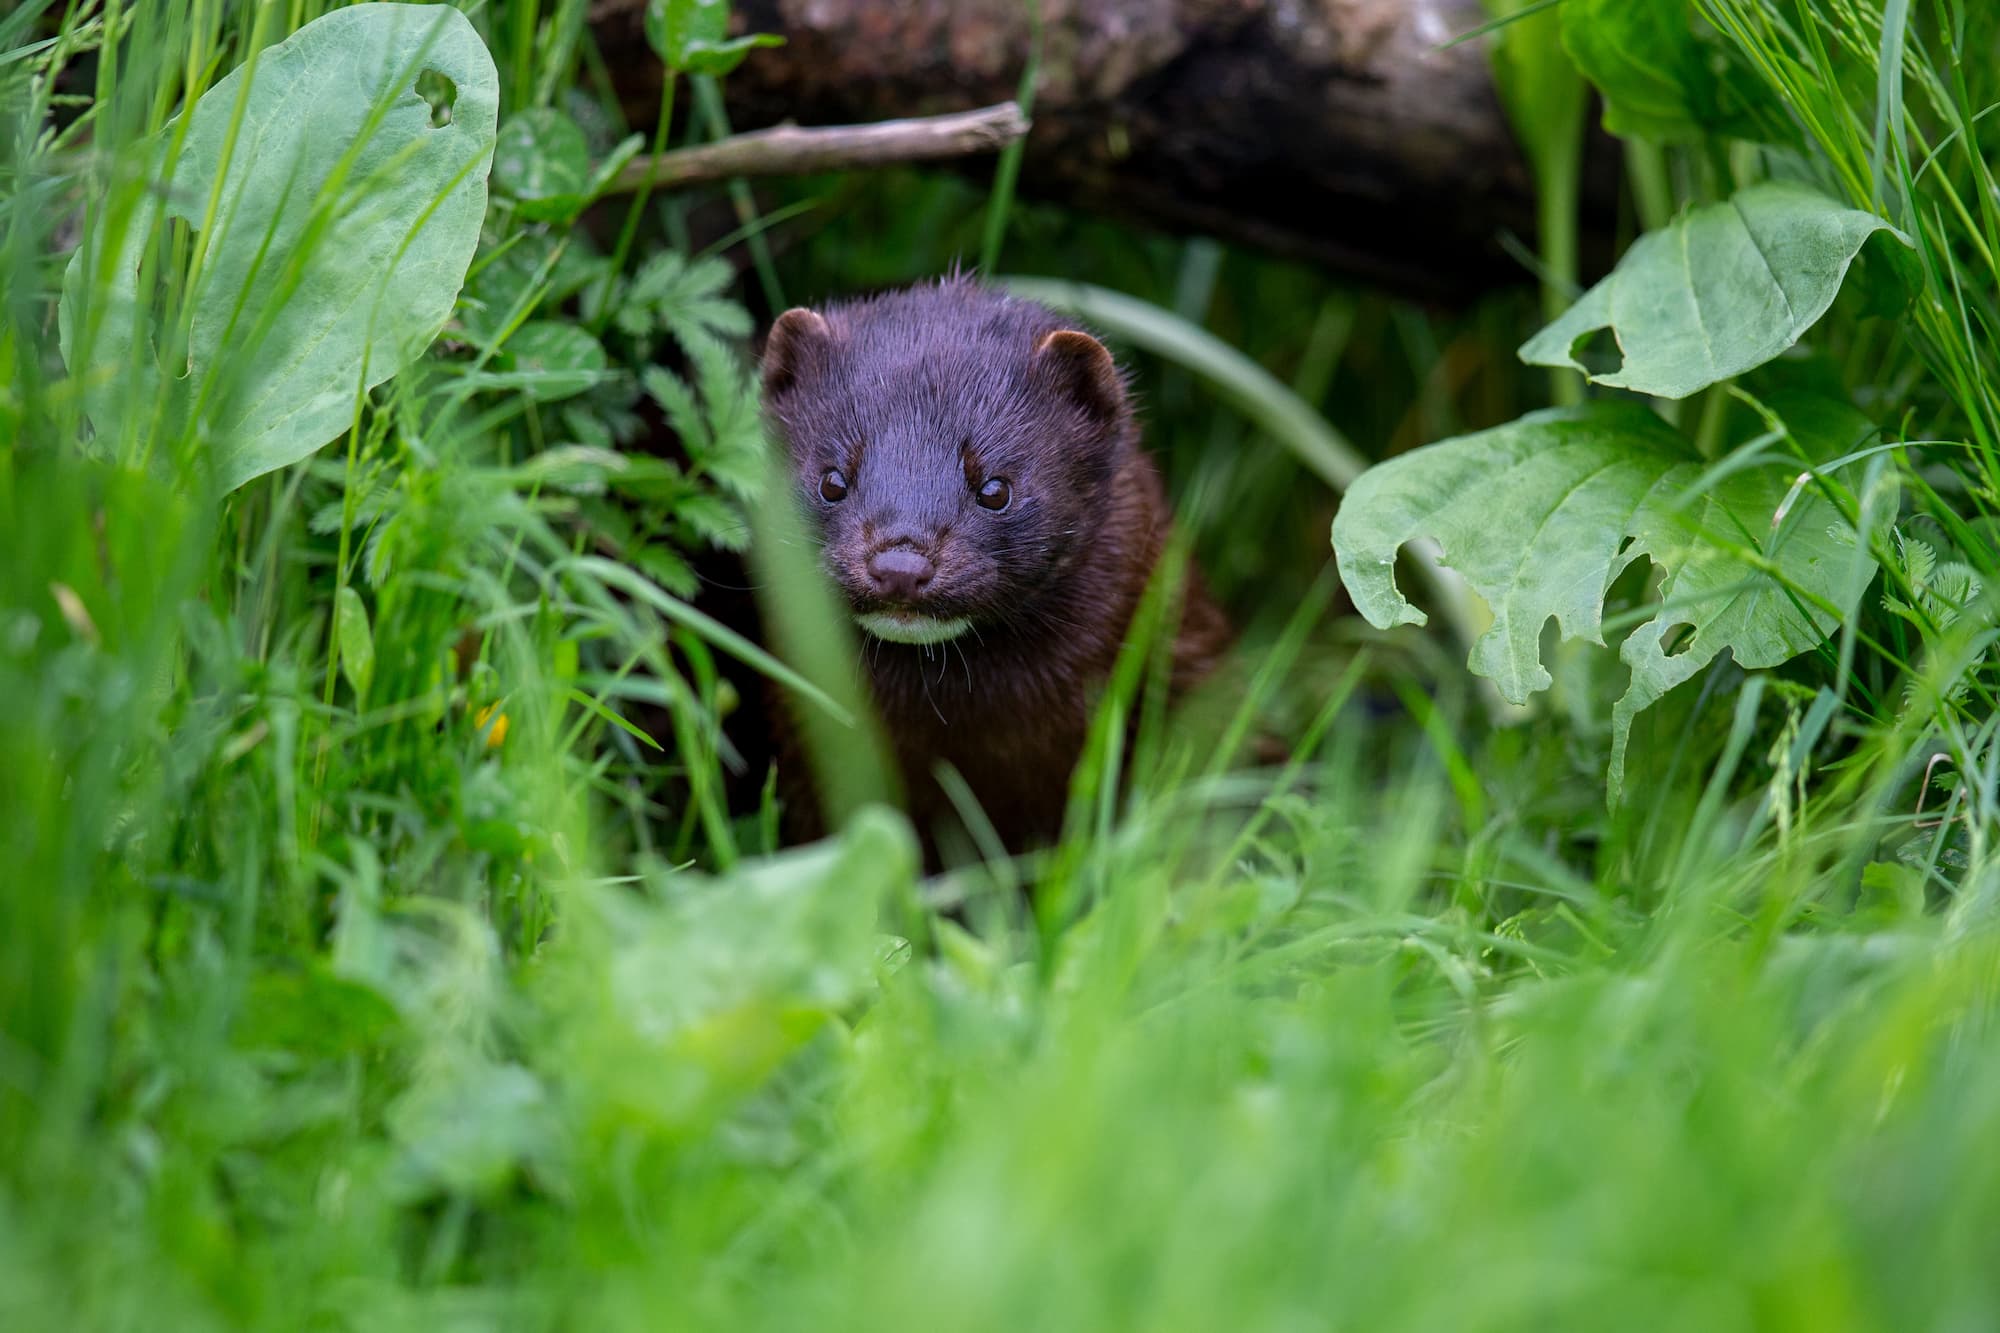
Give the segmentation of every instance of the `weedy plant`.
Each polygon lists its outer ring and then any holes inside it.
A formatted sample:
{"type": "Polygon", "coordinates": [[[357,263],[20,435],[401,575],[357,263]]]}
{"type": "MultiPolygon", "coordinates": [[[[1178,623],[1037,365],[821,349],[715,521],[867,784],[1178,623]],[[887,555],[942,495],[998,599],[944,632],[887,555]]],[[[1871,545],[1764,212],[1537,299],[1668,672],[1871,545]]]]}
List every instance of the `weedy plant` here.
{"type": "MultiPolygon", "coordinates": [[[[1436,388],[1445,345],[1497,369],[1529,330],[1506,302],[1457,327],[1195,245],[1107,238],[1105,265],[1153,300],[1046,284],[1144,357],[1160,437],[1248,622],[1236,691],[1199,748],[1148,718],[1130,755],[1120,714],[1154,660],[1135,638],[1073,792],[1071,836],[1035,861],[988,854],[920,883],[910,830],[857,779],[835,840],[774,852],[769,812],[726,800],[730,655],[802,696],[836,767],[866,753],[839,641],[818,638],[796,541],[770,539],[777,656],[699,610],[697,563],[772,520],[734,254],[761,220],[703,252],[683,237],[687,200],[628,185],[639,153],[675,142],[676,85],[721,133],[713,81],[754,51],[718,2],[653,0],[646,31],[669,72],[657,122],[632,134],[582,86],[593,56],[585,3],[211,5],[30,1],[0,19],[0,273],[0,1323],[10,1328],[1589,1327],[1876,1329],[1975,1325],[1993,1308],[2000,1081],[1994,1023],[1994,196],[1984,129],[1999,18],[1949,0],[1565,0],[1491,32],[1531,72],[1595,85],[1626,154],[1642,235],[1597,287],[1571,291],[1576,97],[1512,97],[1542,174],[1550,325],[1519,350],[1575,400],[1513,420],[1436,388]],[[1504,697],[1558,704],[1498,726],[1460,670],[1411,631],[1327,630],[1336,574],[1306,568],[1281,606],[1250,602],[1305,475],[1348,488],[1334,531],[1339,579],[1376,624],[1415,619],[1391,577],[1400,547],[1431,536],[1457,574],[1423,593],[1504,697]],[[1481,427],[1366,469],[1350,445],[1397,419],[1481,427]],[[1402,345],[1421,410],[1369,400],[1342,363],[1402,345]],[[1289,386],[1198,326],[1296,330],[1289,386]],[[1287,758],[1248,760],[1258,730],[1283,735],[1287,758]]],[[[972,192],[902,183],[922,219],[1028,271],[1089,232],[972,192]]],[[[843,253],[832,235],[816,257],[767,248],[749,261],[767,294],[843,253]]],[[[849,277],[927,267],[915,236],[841,257],[849,277]]]]}

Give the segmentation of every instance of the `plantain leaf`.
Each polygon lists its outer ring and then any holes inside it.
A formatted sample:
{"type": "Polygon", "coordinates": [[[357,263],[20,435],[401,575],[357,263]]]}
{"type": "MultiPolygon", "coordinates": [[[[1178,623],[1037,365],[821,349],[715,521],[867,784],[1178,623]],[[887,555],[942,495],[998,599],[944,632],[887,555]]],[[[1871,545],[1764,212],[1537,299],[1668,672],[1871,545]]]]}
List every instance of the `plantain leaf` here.
{"type": "Polygon", "coordinates": [[[1694,210],[1638,240],[1610,273],[1564,314],[1521,347],[1519,356],[1530,364],[1588,369],[1573,354],[1578,342],[1599,329],[1610,329],[1624,357],[1619,369],[1590,377],[1598,383],[1668,398],[1681,398],[1769,361],[1790,347],[1829,308],[1861,246],[1878,231],[1909,241],[1880,216],[1844,206],[1801,183],[1773,181],[1749,187],[1726,202],[1694,210]]]}
{"type": "Polygon", "coordinates": [[[450,315],[479,238],[499,100],[495,65],[468,20],[450,6],[379,3],[339,10],[316,20],[221,80],[150,148],[162,186],[121,231],[79,248],[66,273],[60,314],[62,354],[80,380],[100,440],[127,428],[134,372],[150,387],[167,386],[171,428],[194,427],[208,440],[218,481],[225,490],[308,455],[348,428],[358,391],[385,381],[424,352],[450,315]],[[185,313],[185,361],[159,374],[166,341],[141,293],[152,291],[158,212],[200,228],[214,203],[185,313]],[[185,137],[169,168],[168,149],[184,129],[185,137]]]}
{"type": "MultiPolygon", "coordinates": [[[[1609,789],[1614,804],[1620,796],[1626,745],[1633,717],[1728,649],[1743,668],[1771,667],[1823,642],[1843,610],[1853,608],[1874,572],[1874,564],[1844,531],[1838,512],[1809,487],[1790,499],[1797,467],[1749,466],[1704,479],[1703,464],[1674,429],[1636,402],[1604,401],[1534,413],[1503,426],[1412,451],[1370,469],[1347,493],[1333,525],[1333,541],[1343,582],[1361,613],[1378,628],[1426,620],[1395,587],[1393,569],[1398,548],[1421,535],[1436,538],[1444,558],[1489,605],[1494,624],[1474,645],[1469,664],[1516,704],[1552,683],[1540,659],[1540,634],[1553,617],[1563,636],[1603,644],[1602,604],[1613,581],[1634,561],[1649,557],[1665,574],[1660,612],[1630,633],[1620,650],[1632,680],[1614,710],[1609,789]]],[[[1860,418],[1849,409],[1839,418],[1849,431],[1860,418]]]]}

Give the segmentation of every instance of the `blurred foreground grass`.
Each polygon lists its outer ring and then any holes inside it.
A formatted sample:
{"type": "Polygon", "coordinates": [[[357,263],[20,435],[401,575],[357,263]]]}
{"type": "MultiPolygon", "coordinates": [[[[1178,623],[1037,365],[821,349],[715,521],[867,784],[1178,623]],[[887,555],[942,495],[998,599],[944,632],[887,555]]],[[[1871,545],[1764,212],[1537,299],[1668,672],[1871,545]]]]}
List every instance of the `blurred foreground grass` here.
{"type": "MultiPolygon", "coordinates": [[[[766,856],[760,821],[719,809],[724,699],[710,636],[673,594],[677,558],[612,525],[596,455],[543,453],[627,431],[655,345],[635,340],[574,412],[481,373],[508,323],[468,305],[453,338],[481,349],[435,356],[365,403],[342,445],[223,498],[207,485],[199,421],[120,455],[83,426],[79,391],[49,349],[64,219],[42,203],[88,170],[114,201],[146,188],[115,165],[207,65],[148,56],[99,72],[94,137],[37,138],[53,93],[12,61],[0,411],[0,1329],[1127,1328],[1974,1329],[2000,1309],[1996,884],[1978,826],[1913,826],[1891,740],[1848,736],[1849,771],[1880,775],[1812,798],[1756,726],[1760,707],[1796,726],[1807,692],[1720,670],[1641,724],[1630,804],[1604,811],[1601,731],[1570,715],[1488,732],[1427,650],[1254,617],[1244,650],[1259,720],[1292,749],[1283,768],[1224,772],[1168,742],[1048,861],[1075,910],[1031,916],[1002,864],[919,885],[909,830],[873,807],[828,845],[766,856]],[[623,715],[649,705],[669,716],[663,756],[623,715]]],[[[1445,359],[1416,312],[1309,292],[1286,304],[1263,269],[1243,305],[1304,346],[1297,383],[1323,399],[1347,328],[1394,331],[1413,366],[1353,411],[1395,422],[1445,359]]],[[[1226,584],[1254,590],[1279,544],[1258,517],[1304,507],[1294,462],[1270,453],[1192,478],[1226,584]]],[[[501,208],[480,252],[542,265],[518,311],[615,330],[551,278],[568,251],[501,208]]],[[[635,504],[712,535],[724,487],[654,468],[635,504]]],[[[1175,458],[1248,443],[1167,372],[1175,458]]],[[[147,18],[199,56],[244,35],[205,5],[166,4],[147,18]]],[[[718,428],[743,400],[727,365],[657,395],[718,428]]],[[[481,33],[534,77],[538,7],[493,6],[481,33]]],[[[1453,333],[1460,359],[1505,359],[1505,323],[1453,333]]]]}

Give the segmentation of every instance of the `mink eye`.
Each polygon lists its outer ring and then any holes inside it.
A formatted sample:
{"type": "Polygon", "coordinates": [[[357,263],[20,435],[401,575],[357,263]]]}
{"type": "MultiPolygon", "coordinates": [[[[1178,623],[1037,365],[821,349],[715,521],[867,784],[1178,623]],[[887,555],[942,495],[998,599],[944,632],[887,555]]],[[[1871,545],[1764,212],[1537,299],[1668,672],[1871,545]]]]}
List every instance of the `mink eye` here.
{"type": "Polygon", "coordinates": [[[1003,478],[994,477],[986,480],[977,492],[977,502],[984,508],[997,512],[1007,509],[1011,499],[1011,491],[1009,483],[1003,478]]]}
{"type": "Polygon", "coordinates": [[[849,485],[844,475],[839,469],[829,469],[823,475],[819,489],[822,499],[828,503],[837,503],[848,495],[849,485]]]}

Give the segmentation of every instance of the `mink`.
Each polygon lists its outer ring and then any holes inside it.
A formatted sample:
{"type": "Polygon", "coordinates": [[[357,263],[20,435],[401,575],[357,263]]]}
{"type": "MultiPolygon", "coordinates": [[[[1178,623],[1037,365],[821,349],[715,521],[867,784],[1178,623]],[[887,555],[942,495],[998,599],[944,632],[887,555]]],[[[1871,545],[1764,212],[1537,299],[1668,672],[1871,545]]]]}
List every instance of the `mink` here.
{"type": "MultiPolygon", "coordinates": [[[[781,314],[768,335],[763,361],[766,414],[791,459],[796,495],[818,536],[825,569],[853,612],[866,676],[902,775],[910,814],[934,863],[937,832],[957,817],[935,775],[941,763],[957,769],[1009,851],[1052,840],[1062,829],[1070,777],[1138,604],[1170,541],[1170,513],[1158,474],[1143,449],[1125,376],[1096,336],[1040,305],[955,276],[907,290],[781,314]]],[[[1178,695],[1207,675],[1229,640],[1228,624],[1190,561],[1182,580],[1168,692],[1178,695]]],[[[817,811],[794,809],[792,829],[817,830],[817,811]]]]}

